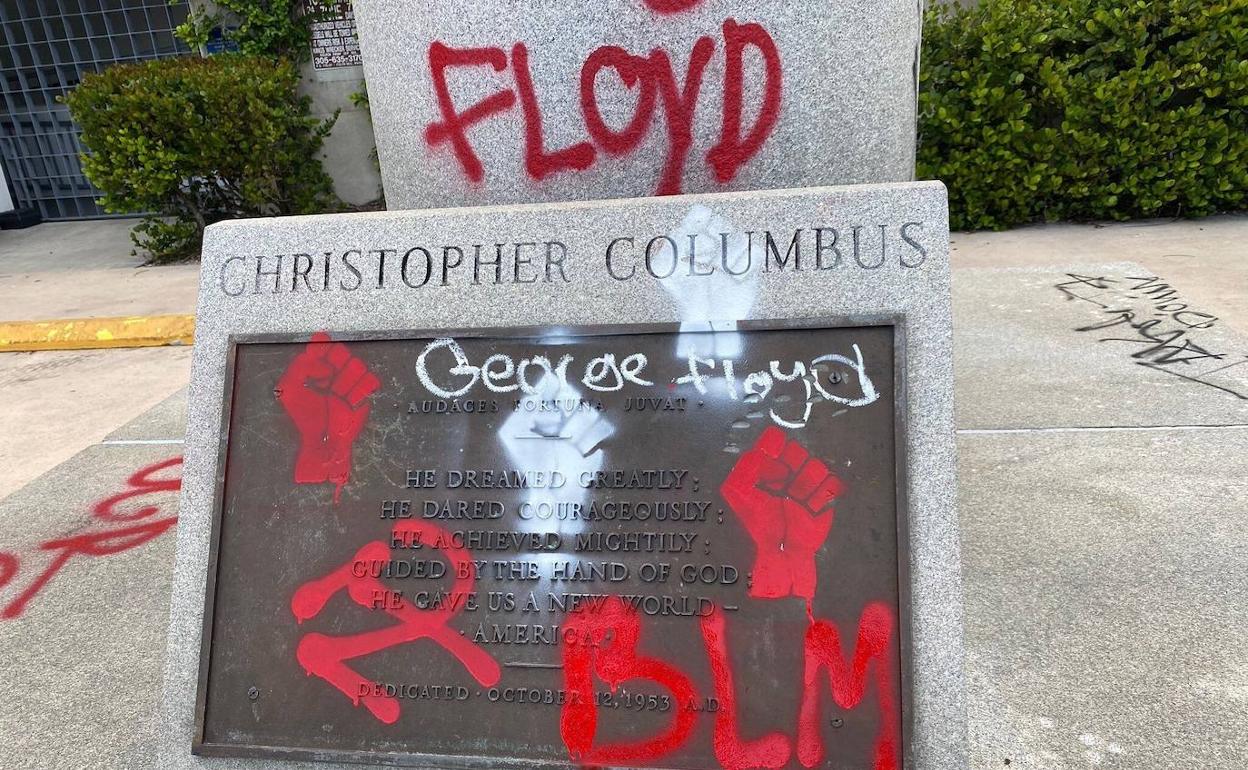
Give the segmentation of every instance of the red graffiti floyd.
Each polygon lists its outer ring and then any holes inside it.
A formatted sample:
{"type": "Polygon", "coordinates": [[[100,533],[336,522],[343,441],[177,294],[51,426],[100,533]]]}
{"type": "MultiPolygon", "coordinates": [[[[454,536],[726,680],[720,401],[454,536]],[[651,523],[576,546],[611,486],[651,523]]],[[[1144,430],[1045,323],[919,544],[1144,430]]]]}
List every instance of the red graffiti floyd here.
{"type": "MultiPolygon", "coordinates": [[[[510,61],[516,88],[504,88],[465,108],[456,107],[448,80],[451,70],[464,70],[463,78],[484,67],[498,74],[508,68],[508,53],[500,47],[457,49],[440,42],[431,43],[428,54],[430,73],[441,119],[426,126],[424,139],[432,149],[447,145],[467,178],[477,184],[484,180],[486,171],[467,134],[472,127],[521,103],[525,165],[528,176],[539,182],[558,173],[587,171],[595,164],[599,151],[618,158],[633,153],[650,132],[658,106],[662,104],[668,150],[656,191],[660,195],[681,193],[687,158],[692,146],[695,109],[707,67],[718,47],[712,37],[704,35],[695,42],[683,72],[679,77],[668,51],[657,47],[647,55],[637,55],[617,46],[602,46],[588,54],[578,77],[580,117],[589,139],[556,150],[546,147],[539,96],[531,75],[530,52],[522,42],[512,46],[510,61]],[[638,91],[632,117],[618,129],[609,125],[601,112],[597,89],[602,73],[611,71],[627,89],[638,91]]],[[[726,19],[722,26],[724,65],[720,136],[705,158],[719,184],[727,184],[759,152],[778,124],[781,106],[783,73],[780,53],[773,38],[762,25],[726,19]],[[760,104],[746,105],[746,51],[753,49],[763,62],[760,104]],[[743,115],[756,110],[753,125],[743,127],[743,115]]],[[[679,13],[696,5],[698,0],[646,0],[648,7],[660,14],[679,13]]]]}
{"type": "Polygon", "coordinates": [[[300,444],[294,475],[295,482],[301,484],[334,483],[336,502],[350,477],[353,445],[367,419],[370,407],[366,399],[381,386],[377,378],[343,343],[331,343],[328,335],[322,332],[314,335],[306,347],[292,362],[278,383],[276,392],[283,407],[294,423],[300,436],[300,444]]]}
{"type": "Polygon", "coordinates": [[[445,601],[439,608],[419,609],[386,586],[380,579],[391,560],[389,543],[373,541],[360,548],[351,560],[324,576],[298,587],[291,600],[291,610],[299,624],[318,615],[332,596],[344,589],[354,602],[369,609],[382,608],[398,622],[385,628],[344,636],[331,636],[313,632],[302,636],[295,655],[307,674],[324,679],[383,723],[394,724],[402,713],[397,699],[386,694],[379,685],[348,666],[345,662],[426,638],[453,655],[478,682],[488,687],[497,683],[502,673],[495,659],[447,625],[462,610],[474,584],[477,571],[468,551],[451,543],[451,535],[434,524],[418,521],[403,521],[394,526],[392,541],[405,547],[427,547],[442,551],[455,582],[445,601]]]}
{"type": "Polygon", "coordinates": [[[750,595],[757,598],[814,597],[817,583],[815,556],[830,532],[834,518],[833,503],[843,490],[843,483],[818,459],[813,457],[797,442],[789,440],[779,428],[769,427],[737,463],[721,487],[721,494],[739,518],[754,542],[756,555],[751,578],[750,595]]]}
{"type": "Polygon", "coordinates": [[[454,49],[434,41],[429,50],[429,64],[442,121],[428,126],[425,132],[426,143],[433,147],[449,140],[453,152],[463,167],[464,172],[471,181],[479,183],[484,179],[484,168],[468,141],[466,133],[468,128],[492,115],[508,110],[515,105],[515,94],[510,90],[498,92],[480,101],[462,112],[456,111],[446,78],[446,69],[453,67],[488,66],[498,73],[507,67],[506,54],[500,49],[454,49]]]}
{"type": "MultiPolygon", "coordinates": [[[[128,510],[121,504],[140,500],[148,495],[179,490],[181,477],[157,476],[163,471],[181,465],[182,457],[175,457],[138,470],[126,480],[127,489],[96,503],[92,509],[92,519],[110,524],[137,522],[126,526],[95,529],[45,541],[38,546],[38,551],[51,553],[52,557],[43,570],[11,601],[0,610],[0,619],[13,619],[22,616],[29,604],[61,570],[77,557],[103,557],[118,554],[140,546],[162,535],[176,524],[177,516],[157,517],[161,510],[155,505],[144,505],[128,510]]],[[[0,588],[4,588],[19,575],[21,561],[17,554],[0,552],[0,588]]]]}

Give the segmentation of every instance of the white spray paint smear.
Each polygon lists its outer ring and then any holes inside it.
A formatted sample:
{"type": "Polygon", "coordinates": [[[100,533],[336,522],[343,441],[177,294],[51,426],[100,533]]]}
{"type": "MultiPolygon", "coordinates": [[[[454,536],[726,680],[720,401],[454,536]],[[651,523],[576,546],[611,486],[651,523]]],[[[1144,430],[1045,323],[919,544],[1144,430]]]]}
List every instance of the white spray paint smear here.
{"type": "MultiPolygon", "coordinates": [[[[591,405],[592,399],[582,400],[582,392],[553,374],[546,374],[536,384],[534,394],[527,394],[520,398],[520,405],[500,426],[498,437],[514,470],[522,472],[560,472],[568,482],[561,489],[528,487],[524,496],[529,511],[568,509],[568,504],[585,504],[589,492],[578,483],[582,473],[599,471],[605,466],[606,452],[600,446],[615,433],[615,426],[591,405]]],[[[517,518],[520,529],[530,532],[558,532],[565,540],[586,529],[585,520],[571,518],[560,519],[556,513],[548,518],[517,518]]],[[[532,555],[533,560],[543,564],[543,575],[549,574],[546,563],[567,558],[544,553],[532,555]]]]}
{"type": "Polygon", "coordinates": [[[685,255],[689,249],[694,253],[693,269],[700,273],[714,272],[709,275],[691,275],[688,260],[681,261],[681,268],[659,283],[676,302],[682,320],[675,354],[678,359],[693,355],[718,358],[735,358],[741,354],[743,348],[735,320],[748,317],[758,295],[758,270],[750,270],[746,236],[724,217],[703,204],[697,204],[690,209],[679,226],[668,234],[685,255]]]}

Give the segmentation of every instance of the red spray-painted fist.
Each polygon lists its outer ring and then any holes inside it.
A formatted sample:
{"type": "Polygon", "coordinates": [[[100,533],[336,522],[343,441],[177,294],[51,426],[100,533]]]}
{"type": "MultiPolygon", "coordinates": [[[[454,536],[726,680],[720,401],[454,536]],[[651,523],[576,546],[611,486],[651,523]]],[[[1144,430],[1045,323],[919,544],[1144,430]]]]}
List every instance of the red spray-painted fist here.
{"type": "Polygon", "coordinates": [[[737,463],[721,487],[721,494],[739,518],[755,543],[756,554],[749,594],[757,598],[780,598],[790,596],[813,598],[816,588],[815,555],[829,534],[834,518],[833,503],[843,490],[843,484],[820,459],[811,457],[805,448],[795,441],[790,441],[780,429],[770,426],[737,463]]]}
{"type": "Polygon", "coordinates": [[[296,463],[294,481],[300,484],[316,484],[329,482],[335,484],[335,502],[350,476],[353,444],[367,419],[370,407],[366,399],[380,387],[380,382],[343,343],[331,343],[329,335],[322,332],[314,335],[303,352],[295,358],[278,383],[277,396],[300,434],[300,447],[296,463]]]}

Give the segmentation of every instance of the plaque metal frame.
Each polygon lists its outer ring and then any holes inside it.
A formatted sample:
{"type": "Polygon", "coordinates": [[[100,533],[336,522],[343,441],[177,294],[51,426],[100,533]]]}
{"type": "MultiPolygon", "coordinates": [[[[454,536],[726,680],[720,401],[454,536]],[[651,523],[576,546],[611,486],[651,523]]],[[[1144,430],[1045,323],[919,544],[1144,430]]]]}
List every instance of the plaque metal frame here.
{"type": "MultiPolygon", "coordinates": [[[[232,334],[228,336],[213,498],[213,505],[195,706],[191,754],[212,758],[248,758],[429,768],[433,770],[494,770],[500,763],[532,770],[578,770],[581,766],[571,761],[549,761],[514,757],[340,750],[204,742],[206,701],[215,616],[214,611],[232,407],[236,390],[235,369],[239,345],[309,342],[314,332],[288,333],[232,334]]],[[[910,504],[908,492],[909,470],[906,451],[908,404],[906,370],[906,313],[892,313],[786,319],[707,322],[683,333],[700,334],[735,331],[774,331],[892,327],[893,379],[894,474],[896,507],[900,726],[901,738],[897,757],[904,767],[913,730],[913,683],[912,588],[910,564],[910,504]]],[[[600,337],[682,333],[681,323],[651,323],[562,326],[520,326],[382,331],[333,332],[334,341],[346,342],[407,340],[446,337],[474,339],[540,337],[600,337]]]]}

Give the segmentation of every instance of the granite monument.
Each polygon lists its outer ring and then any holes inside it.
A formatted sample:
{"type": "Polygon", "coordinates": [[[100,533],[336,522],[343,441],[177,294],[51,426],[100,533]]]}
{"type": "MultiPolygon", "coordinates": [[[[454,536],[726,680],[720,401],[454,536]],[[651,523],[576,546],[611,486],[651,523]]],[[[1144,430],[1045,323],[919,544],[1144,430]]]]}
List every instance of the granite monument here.
{"type": "Polygon", "coordinates": [[[281,768],[356,763],[448,768],[605,766],[678,768],[835,767],[938,769],[966,767],[960,572],[955,496],[947,209],[939,182],[225,222],[209,227],[203,260],[166,677],[166,728],[160,768],[281,768]]]}
{"type": "Polygon", "coordinates": [[[392,209],[571,200],[912,180],[914,172],[917,74],[922,4],[914,0],[757,0],[748,4],[700,0],[601,0],[594,2],[355,0],[355,11],[387,204],[392,209]]]}

